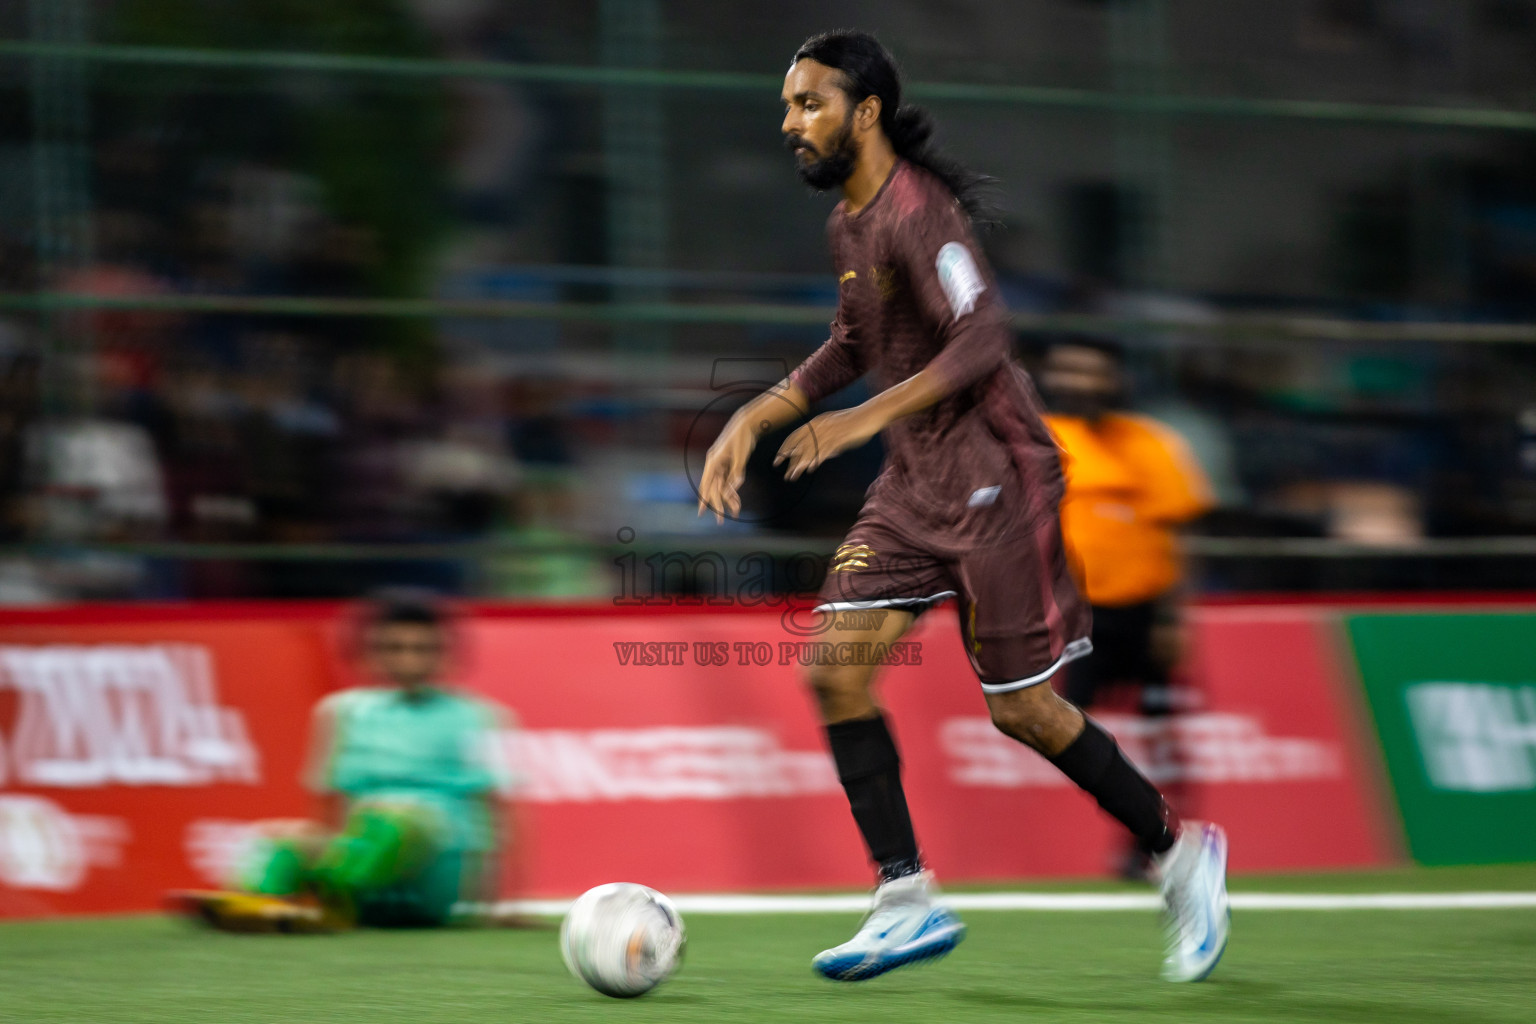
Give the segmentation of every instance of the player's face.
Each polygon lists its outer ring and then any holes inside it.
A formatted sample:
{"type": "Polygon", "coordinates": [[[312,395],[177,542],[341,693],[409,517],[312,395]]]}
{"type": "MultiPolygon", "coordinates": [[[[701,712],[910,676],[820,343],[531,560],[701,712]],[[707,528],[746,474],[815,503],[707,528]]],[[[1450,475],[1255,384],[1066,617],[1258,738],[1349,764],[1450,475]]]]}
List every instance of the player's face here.
{"type": "Polygon", "coordinates": [[[1041,386],[1050,411],[1092,420],[1102,415],[1117,403],[1121,389],[1121,377],[1118,365],[1113,357],[1097,349],[1085,346],[1059,345],[1051,350],[1041,372],[1041,386]]]}
{"type": "Polygon", "coordinates": [[[371,670],[382,681],[407,689],[415,688],[432,683],[439,677],[446,653],[445,637],[442,630],[435,626],[412,623],[389,623],[372,627],[367,637],[366,656],[371,670]]]}
{"type": "Polygon", "coordinates": [[[792,66],[786,77],[781,97],[786,108],[781,128],[787,147],[794,153],[798,172],[807,184],[820,191],[842,185],[852,173],[859,154],[859,147],[853,131],[854,107],[841,87],[841,72],[805,58],[792,66]]]}

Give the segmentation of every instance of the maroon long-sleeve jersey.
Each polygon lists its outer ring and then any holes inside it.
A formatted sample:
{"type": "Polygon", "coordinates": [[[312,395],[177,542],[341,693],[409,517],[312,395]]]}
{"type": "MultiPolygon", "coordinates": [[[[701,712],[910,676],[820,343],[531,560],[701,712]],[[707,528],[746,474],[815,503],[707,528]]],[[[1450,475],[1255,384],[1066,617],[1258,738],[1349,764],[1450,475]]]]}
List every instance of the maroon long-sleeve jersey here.
{"type": "Polygon", "coordinates": [[[944,381],[946,396],[932,407],[892,422],[881,434],[887,450],[886,465],[868,493],[864,512],[935,548],[961,550],[994,544],[1055,514],[1064,487],[1058,451],[1040,416],[1042,406],[1028,375],[1013,358],[1007,315],[963,209],[940,179],[901,159],[873,200],[855,215],[841,202],[828,219],[829,244],[839,281],[839,303],[829,339],[790,375],[813,402],[871,373],[873,390],[880,392],[926,369],[944,381]]]}

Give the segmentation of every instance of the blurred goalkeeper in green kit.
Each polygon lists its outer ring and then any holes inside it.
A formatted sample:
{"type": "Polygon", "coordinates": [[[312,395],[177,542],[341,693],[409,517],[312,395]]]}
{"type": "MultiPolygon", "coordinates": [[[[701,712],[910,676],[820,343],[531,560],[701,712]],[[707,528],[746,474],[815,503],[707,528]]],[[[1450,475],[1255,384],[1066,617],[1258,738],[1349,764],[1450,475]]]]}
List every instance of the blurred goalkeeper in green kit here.
{"type": "Polygon", "coordinates": [[[371,601],[359,632],[361,660],[380,685],[344,689],[322,700],[315,710],[307,781],[324,802],[324,822],[270,822],[239,856],[235,871],[236,892],[182,894],[181,907],[217,927],[246,931],[329,931],[357,925],[381,927],[431,927],[447,924],[461,901],[479,903],[488,899],[500,829],[501,794],[508,788],[500,754],[505,714],[491,702],[444,687],[439,681],[449,653],[451,630],[446,611],[427,595],[390,590],[371,601]]]}

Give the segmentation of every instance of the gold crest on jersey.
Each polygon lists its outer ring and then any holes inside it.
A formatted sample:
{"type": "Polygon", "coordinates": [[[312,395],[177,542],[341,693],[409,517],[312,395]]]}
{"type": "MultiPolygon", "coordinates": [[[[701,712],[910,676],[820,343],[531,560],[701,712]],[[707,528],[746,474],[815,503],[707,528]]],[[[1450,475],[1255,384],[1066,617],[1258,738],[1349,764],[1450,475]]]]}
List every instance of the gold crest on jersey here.
{"type": "Polygon", "coordinates": [[[893,267],[871,266],[870,271],[871,278],[881,294],[882,299],[889,300],[896,295],[899,287],[897,273],[893,267]]]}

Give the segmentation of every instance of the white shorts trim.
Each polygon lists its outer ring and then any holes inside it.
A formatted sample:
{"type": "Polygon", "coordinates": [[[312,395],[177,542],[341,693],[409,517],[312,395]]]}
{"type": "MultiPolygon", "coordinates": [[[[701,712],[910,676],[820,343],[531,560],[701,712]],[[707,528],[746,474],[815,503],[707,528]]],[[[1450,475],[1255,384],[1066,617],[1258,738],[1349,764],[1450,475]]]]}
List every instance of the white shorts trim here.
{"type": "Polygon", "coordinates": [[[981,687],[985,693],[1007,693],[1030,687],[1046,681],[1067,663],[1091,653],[1093,649],[1091,639],[1087,637],[1081,637],[1069,643],[1065,648],[1061,656],[1050,666],[1041,672],[1026,678],[1009,682],[993,684],[982,682],[981,687]]]}
{"type": "Polygon", "coordinates": [[[862,610],[880,608],[901,607],[936,604],[957,595],[953,590],[938,593],[928,597],[910,597],[827,603],[816,606],[812,611],[821,612],[852,610],[862,610]]]}

